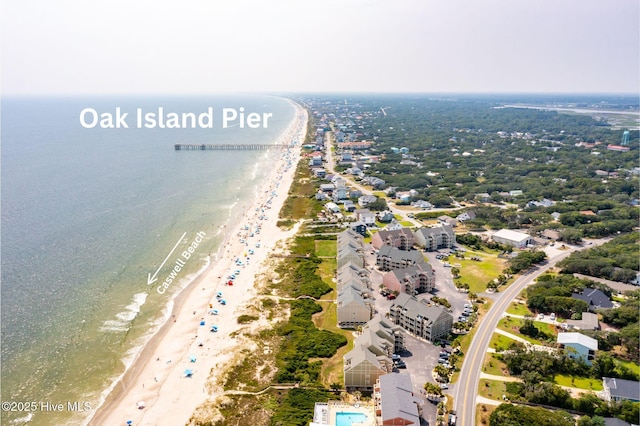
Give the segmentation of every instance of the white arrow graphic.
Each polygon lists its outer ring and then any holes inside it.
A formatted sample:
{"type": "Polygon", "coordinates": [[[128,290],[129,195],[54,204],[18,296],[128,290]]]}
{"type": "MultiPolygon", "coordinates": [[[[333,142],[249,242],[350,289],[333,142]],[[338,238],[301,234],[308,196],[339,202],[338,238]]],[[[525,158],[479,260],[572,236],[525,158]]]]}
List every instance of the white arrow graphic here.
{"type": "Polygon", "coordinates": [[[167,261],[177,247],[182,241],[186,235],[186,231],[180,238],[171,250],[162,263],[153,275],[153,277],[149,272],[148,277],[148,285],[150,285],[157,281],[157,276],[161,269],[167,261]]]}

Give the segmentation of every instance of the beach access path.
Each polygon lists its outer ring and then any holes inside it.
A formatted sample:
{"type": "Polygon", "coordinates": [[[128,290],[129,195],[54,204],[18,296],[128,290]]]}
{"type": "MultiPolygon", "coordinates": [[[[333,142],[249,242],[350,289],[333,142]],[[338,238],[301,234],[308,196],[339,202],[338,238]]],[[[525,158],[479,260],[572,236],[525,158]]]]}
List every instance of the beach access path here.
{"type": "Polygon", "coordinates": [[[274,251],[277,243],[295,235],[299,226],[284,232],[277,226],[278,214],[288,194],[301,153],[301,146],[305,138],[307,127],[307,113],[301,106],[294,104],[296,108],[295,119],[281,138],[288,142],[297,141],[296,145],[283,152],[252,205],[247,206],[242,217],[235,221],[226,241],[219,251],[219,258],[211,260],[211,266],[176,298],[172,317],[148,343],[143,349],[105,402],[87,423],[91,425],[125,425],[129,421],[134,425],[183,425],[187,423],[197,407],[224,392],[215,385],[225,372],[225,367],[234,357],[239,344],[232,333],[241,327],[236,320],[246,306],[258,296],[253,282],[265,271],[265,262],[274,251]],[[260,225],[260,233],[245,239],[237,236],[246,233],[245,226],[253,227],[260,225]],[[241,269],[232,286],[225,285],[225,278],[236,269],[241,269]],[[239,268],[235,260],[244,259],[249,248],[253,251],[250,260],[239,268]],[[220,290],[227,304],[221,305],[215,296],[220,290]],[[211,305],[219,312],[211,316],[211,305]],[[217,332],[210,331],[212,325],[219,327],[217,332]]]}

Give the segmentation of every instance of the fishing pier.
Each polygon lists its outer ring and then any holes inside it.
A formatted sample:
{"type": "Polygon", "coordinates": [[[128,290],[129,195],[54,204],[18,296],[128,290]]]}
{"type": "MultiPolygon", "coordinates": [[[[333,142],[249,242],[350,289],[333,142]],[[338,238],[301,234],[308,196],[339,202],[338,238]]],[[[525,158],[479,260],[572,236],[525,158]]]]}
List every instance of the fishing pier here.
{"type": "Polygon", "coordinates": [[[186,151],[199,150],[203,150],[248,151],[262,151],[275,149],[283,150],[289,147],[289,145],[283,144],[184,144],[179,143],[175,144],[175,151],[188,150],[186,151]]]}

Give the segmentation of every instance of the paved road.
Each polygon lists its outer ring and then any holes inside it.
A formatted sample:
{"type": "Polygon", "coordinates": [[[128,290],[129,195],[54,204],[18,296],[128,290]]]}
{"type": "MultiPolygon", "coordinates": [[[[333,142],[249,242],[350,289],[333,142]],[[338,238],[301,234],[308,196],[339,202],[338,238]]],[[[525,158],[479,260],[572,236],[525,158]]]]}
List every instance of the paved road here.
{"type": "Polygon", "coordinates": [[[476,402],[480,377],[484,359],[491,337],[502,315],[514,298],[518,296],[524,288],[539,276],[554,266],[558,262],[578,250],[602,244],[608,240],[602,239],[593,242],[593,245],[573,248],[552,256],[545,265],[541,265],[518,278],[503,292],[497,294],[501,295],[496,299],[493,306],[479,325],[473,340],[465,355],[459,381],[456,385],[455,392],[455,404],[458,421],[458,425],[467,426],[475,425],[476,402]]]}

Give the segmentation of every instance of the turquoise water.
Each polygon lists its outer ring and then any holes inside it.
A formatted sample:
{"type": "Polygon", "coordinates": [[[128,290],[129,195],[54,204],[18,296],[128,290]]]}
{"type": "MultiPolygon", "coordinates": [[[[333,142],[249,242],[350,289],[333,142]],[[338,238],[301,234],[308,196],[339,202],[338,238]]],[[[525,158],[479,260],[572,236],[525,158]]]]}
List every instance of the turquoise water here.
{"type": "MultiPolygon", "coordinates": [[[[2,401],[63,403],[79,401],[96,408],[103,392],[122,371],[141,343],[162,323],[168,314],[172,296],[206,265],[209,254],[214,253],[223,238],[227,223],[253,198],[276,152],[260,151],[174,151],[174,143],[273,143],[293,118],[294,108],[284,99],[262,96],[239,96],[207,98],[40,98],[2,99],[2,186],[1,259],[2,401]],[[267,130],[233,127],[222,129],[219,122],[211,129],[85,129],[80,125],[79,112],[88,106],[99,111],[114,111],[117,106],[133,115],[137,107],[150,112],[161,106],[168,111],[200,113],[211,105],[216,112],[225,107],[272,113],[267,130]],[[158,270],[173,246],[186,247],[199,231],[207,234],[167,294],[160,295],[147,282],[148,275],[157,272],[160,282],[173,266],[171,259],[158,270]]],[[[67,412],[56,414],[39,410],[2,412],[1,424],[19,424],[28,417],[33,425],[76,424],[83,414],[67,412]]]]}
{"type": "Polygon", "coordinates": [[[360,413],[338,412],[336,415],[336,426],[350,426],[354,423],[360,423],[364,422],[368,417],[364,414],[360,413]]]}

